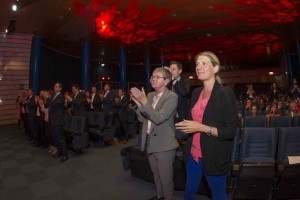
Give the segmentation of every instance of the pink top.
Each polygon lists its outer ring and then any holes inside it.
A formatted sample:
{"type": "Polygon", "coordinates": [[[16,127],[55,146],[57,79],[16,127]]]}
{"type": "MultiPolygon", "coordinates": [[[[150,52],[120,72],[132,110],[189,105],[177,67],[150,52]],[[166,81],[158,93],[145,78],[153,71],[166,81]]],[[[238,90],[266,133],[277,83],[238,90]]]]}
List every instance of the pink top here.
{"type": "MultiPolygon", "coordinates": [[[[193,120],[198,122],[201,123],[202,123],[202,121],[205,109],[208,102],[210,98],[211,94],[207,97],[208,98],[203,99],[203,91],[202,91],[199,98],[197,102],[194,106],[192,110],[192,116],[193,120]]],[[[191,150],[191,154],[196,163],[197,161],[198,163],[198,158],[202,158],[202,152],[200,142],[201,137],[200,136],[200,132],[195,132],[193,136],[193,138],[191,150]]]]}

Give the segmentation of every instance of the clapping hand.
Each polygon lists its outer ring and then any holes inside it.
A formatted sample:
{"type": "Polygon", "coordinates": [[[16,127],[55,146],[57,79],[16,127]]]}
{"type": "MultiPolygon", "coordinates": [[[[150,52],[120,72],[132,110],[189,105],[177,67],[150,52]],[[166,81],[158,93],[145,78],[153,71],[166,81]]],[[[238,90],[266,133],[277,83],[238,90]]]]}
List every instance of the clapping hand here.
{"type": "Polygon", "coordinates": [[[141,106],[146,104],[147,102],[147,97],[143,87],[142,86],[141,90],[135,87],[132,87],[130,91],[132,100],[135,102],[138,107],[142,107],[141,106]]]}
{"type": "Polygon", "coordinates": [[[200,129],[201,131],[201,126],[204,126],[198,122],[190,120],[184,120],[175,124],[177,130],[181,130],[182,132],[190,134],[191,133],[199,132],[200,129]]]}

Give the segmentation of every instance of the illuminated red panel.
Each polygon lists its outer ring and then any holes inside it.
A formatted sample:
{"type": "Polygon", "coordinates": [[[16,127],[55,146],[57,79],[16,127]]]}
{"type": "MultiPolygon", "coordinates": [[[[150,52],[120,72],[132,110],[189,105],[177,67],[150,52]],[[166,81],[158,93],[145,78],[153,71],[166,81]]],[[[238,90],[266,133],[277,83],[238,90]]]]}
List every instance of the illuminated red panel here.
{"type": "MultiPolygon", "coordinates": [[[[93,0],[91,8],[83,7],[79,0],[75,0],[73,4],[76,8],[78,15],[87,19],[87,25],[90,25],[89,19],[94,18],[96,26],[97,32],[102,38],[112,38],[119,39],[126,44],[132,44],[156,40],[160,37],[169,33],[180,30],[189,26],[189,24],[185,22],[180,22],[168,19],[165,17],[171,15],[172,7],[167,7],[159,8],[155,5],[149,5],[146,9],[141,9],[140,2],[139,0],[129,0],[124,8],[121,5],[121,0],[113,1],[93,0]],[[86,15],[87,12],[90,15],[86,15]]],[[[181,1],[176,1],[174,2],[180,2],[175,5],[179,6],[185,2],[181,1]]]]}

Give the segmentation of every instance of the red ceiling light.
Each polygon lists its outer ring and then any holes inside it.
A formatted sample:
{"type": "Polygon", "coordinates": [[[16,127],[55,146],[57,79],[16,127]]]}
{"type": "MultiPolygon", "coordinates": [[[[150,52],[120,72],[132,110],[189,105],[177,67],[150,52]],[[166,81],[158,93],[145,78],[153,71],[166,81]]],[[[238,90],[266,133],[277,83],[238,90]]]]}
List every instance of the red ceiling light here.
{"type": "MultiPolygon", "coordinates": [[[[172,10],[171,6],[159,8],[155,5],[150,5],[146,8],[142,9],[140,5],[140,0],[129,0],[125,6],[121,5],[122,0],[113,1],[93,0],[91,8],[85,5],[78,0],[74,0],[72,4],[76,7],[74,9],[78,15],[86,19],[87,25],[91,25],[93,19],[95,21],[97,32],[102,38],[112,38],[121,40],[124,44],[133,44],[156,40],[160,37],[169,33],[178,31],[185,28],[190,27],[188,23],[180,22],[173,20],[164,20],[165,17],[172,14],[172,10]]],[[[181,1],[176,1],[176,6],[181,6],[178,4],[185,4],[181,1]]]]}

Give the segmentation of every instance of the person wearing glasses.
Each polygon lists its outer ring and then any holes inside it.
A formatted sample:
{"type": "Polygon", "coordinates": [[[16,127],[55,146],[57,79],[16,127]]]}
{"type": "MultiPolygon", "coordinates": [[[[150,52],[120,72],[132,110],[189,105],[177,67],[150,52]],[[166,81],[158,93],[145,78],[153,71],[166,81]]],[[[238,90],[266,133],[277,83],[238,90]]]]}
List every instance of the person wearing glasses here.
{"type": "Polygon", "coordinates": [[[233,140],[235,136],[238,122],[238,117],[235,93],[231,89],[220,84],[221,80],[217,74],[220,68],[220,62],[216,55],[211,52],[201,52],[195,56],[196,66],[196,72],[198,79],[203,82],[203,86],[195,89],[192,94],[189,120],[184,120],[176,124],[176,128],[184,132],[189,135],[184,151],[184,160],[186,163],[187,178],[185,192],[185,200],[193,200],[195,199],[202,176],[204,175],[212,192],[212,199],[217,200],[227,200],[226,189],[227,174],[231,171],[231,163],[230,161],[233,144],[233,140]]]}
{"type": "Polygon", "coordinates": [[[178,147],[178,143],[175,137],[175,132],[174,117],[175,117],[178,100],[177,94],[168,89],[167,86],[172,79],[171,72],[164,68],[156,68],[153,72],[150,81],[152,88],[156,91],[150,92],[147,96],[143,88],[139,89],[135,87],[131,88],[131,98],[137,105],[133,107],[137,114],[138,120],[143,123],[141,139],[141,152],[146,150],[150,166],[152,171],[157,193],[152,199],[162,199],[169,200],[173,199],[174,186],[173,177],[173,165],[175,158],[176,148],[178,147]]]}

